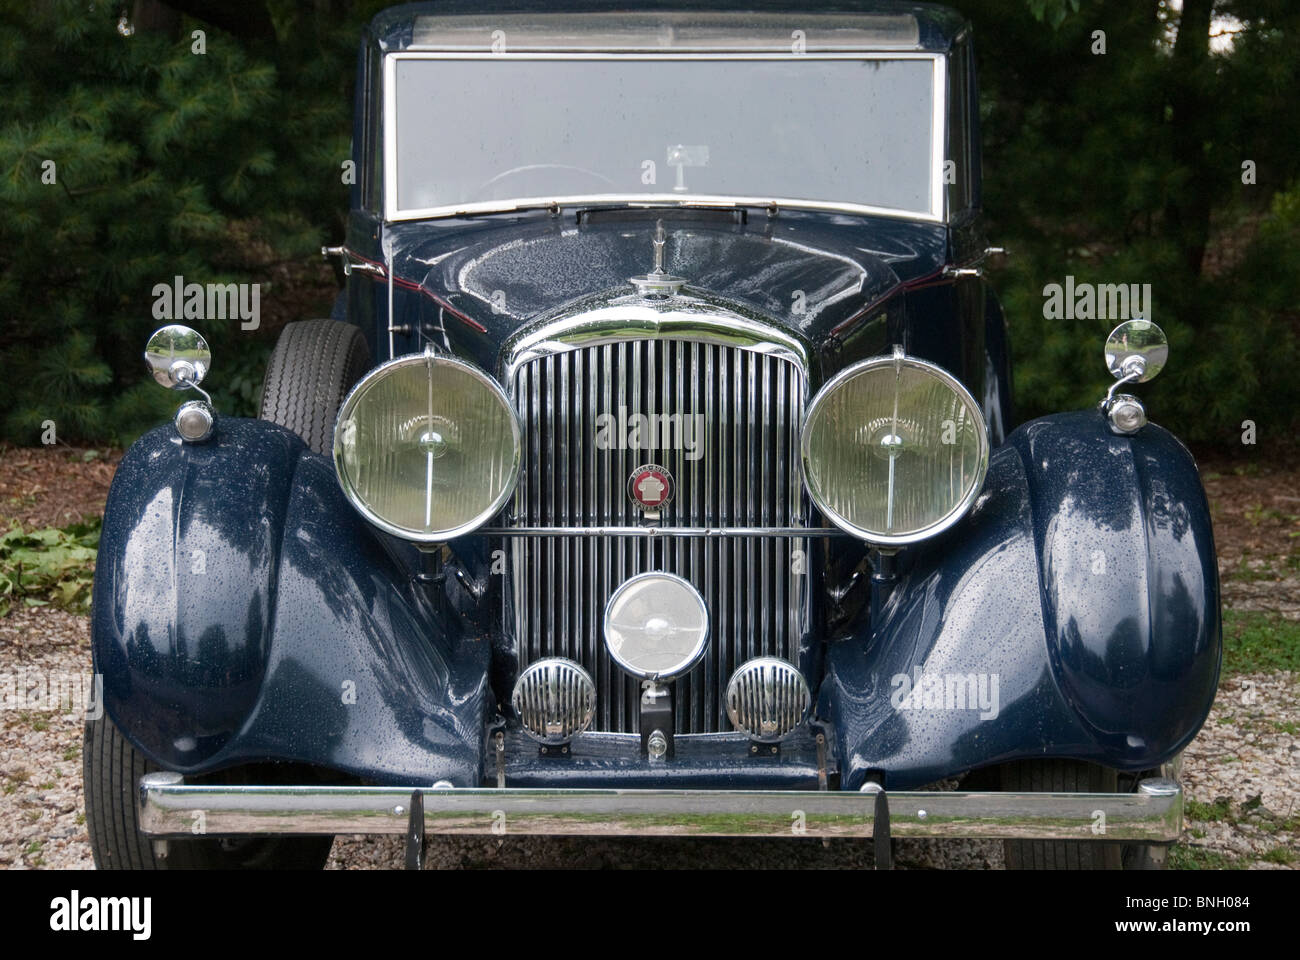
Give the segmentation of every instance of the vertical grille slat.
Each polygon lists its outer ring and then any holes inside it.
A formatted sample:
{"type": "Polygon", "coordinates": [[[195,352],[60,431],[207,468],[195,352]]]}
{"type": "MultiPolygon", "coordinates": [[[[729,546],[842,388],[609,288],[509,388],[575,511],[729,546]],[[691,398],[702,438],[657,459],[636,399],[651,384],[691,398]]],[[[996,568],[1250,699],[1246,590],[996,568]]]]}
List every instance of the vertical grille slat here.
{"type": "MultiPolygon", "coordinates": [[[[569,409],[570,369],[573,353],[564,353],[555,357],[558,369],[559,387],[558,421],[554,423],[554,433],[557,438],[555,463],[570,463],[570,432],[574,425],[569,409]]],[[[575,475],[580,474],[580,469],[563,475],[553,474],[551,478],[556,496],[553,503],[559,504],[556,512],[558,523],[567,527],[571,520],[568,507],[570,487],[575,475]]],[[[576,651],[572,650],[575,635],[570,624],[570,603],[560,603],[554,605],[559,614],[558,633],[565,656],[575,658],[576,651]]],[[[555,538],[559,559],[559,583],[564,584],[570,583],[568,550],[570,538],[555,538]]]]}
{"type": "MultiPolygon", "coordinates": [[[[732,382],[732,477],[730,486],[732,497],[732,524],[739,525],[746,523],[748,518],[744,505],[743,487],[746,470],[744,462],[744,416],[746,412],[744,390],[745,362],[749,357],[749,353],[736,353],[734,357],[732,382]]],[[[726,659],[723,676],[731,677],[739,663],[736,658],[736,647],[746,640],[752,640],[752,632],[742,637],[742,613],[749,605],[746,601],[751,595],[747,587],[742,567],[745,542],[744,538],[734,538],[729,545],[734,582],[726,603],[732,610],[732,629],[727,633],[726,659]]]]}
{"type": "MultiPolygon", "coordinates": [[[[614,697],[606,695],[612,688],[612,682],[618,678],[599,638],[597,642],[601,667],[598,682],[598,695],[597,702],[602,712],[601,729],[611,729],[613,723],[614,697]]],[[[605,523],[614,523],[613,504],[618,495],[615,490],[611,444],[607,443],[603,452],[604,476],[602,486],[603,505],[602,518],[605,523]]],[[[606,344],[602,349],[602,379],[604,398],[603,410],[607,412],[613,410],[613,363],[612,346],[606,344]]],[[[603,566],[603,576],[599,586],[598,597],[608,597],[614,589],[613,578],[614,574],[610,546],[606,543],[596,545],[602,554],[603,566]]]]}
{"type": "MultiPolygon", "coordinates": [[[[648,338],[576,347],[520,363],[509,385],[525,434],[523,472],[509,522],[532,527],[638,525],[642,520],[626,494],[631,471],[642,463],[658,463],[672,471],[676,485],[672,502],[662,510],[665,525],[692,527],[786,527],[806,524],[798,469],[797,434],[805,399],[803,370],[785,357],[714,342],[648,338]],[[692,417],[698,416],[704,434],[692,435],[692,417]],[[639,414],[646,417],[639,432],[631,425],[639,414]]],[[[639,684],[610,661],[602,636],[603,609],[611,593],[630,576],[652,569],[676,573],[696,585],[710,610],[711,640],[701,664],[676,683],[678,733],[729,731],[725,687],[739,664],[759,656],[777,656],[801,667],[801,633],[808,614],[796,551],[807,551],[807,539],[730,537],[699,538],[567,536],[511,537],[511,582],[506,603],[512,611],[520,669],[549,656],[571,657],[591,673],[597,688],[595,730],[637,733],[639,684]]]]}
{"type": "MultiPolygon", "coordinates": [[[[771,645],[770,617],[772,597],[769,592],[770,575],[774,573],[771,540],[762,540],[757,543],[760,553],[759,574],[761,579],[759,612],[761,633],[763,639],[762,652],[766,655],[775,655],[776,651],[771,645]]],[[[759,469],[761,505],[760,523],[764,526],[769,526],[771,521],[771,508],[770,493],[773,469],[769,461],[769,425],[764,423],[759,425],[760,447],[759,469]]],[[[769,356],[763,356],[760,381],[761,401],[758,408],[765,414],[773,409],[770,388],[771,365],[769,356]]]]}
{"type": "MultiPolygon", "coordinates": [[[[541,637],[543,629],[542,623],[543,611],[540,605],[540,599],[543,595],[541,582],[542,566],[537,557],[541,543],[529,543],[529,561],[527,569],[531,576],[533,590],[529,599],[530,630],[530,662],[543,658],[541,637]]],[[[532,422],[541,423],[539,370],[533,369],[530,376],[532,422]]],[[[543,477],[539,472],[535,472],[531,501],[534,515],[541,515],[543,477]]],[[[541,459],[541,439],[540,432],[531,433],[530,441],[533,446],[532,463],[535,471],[541,459]]]]}

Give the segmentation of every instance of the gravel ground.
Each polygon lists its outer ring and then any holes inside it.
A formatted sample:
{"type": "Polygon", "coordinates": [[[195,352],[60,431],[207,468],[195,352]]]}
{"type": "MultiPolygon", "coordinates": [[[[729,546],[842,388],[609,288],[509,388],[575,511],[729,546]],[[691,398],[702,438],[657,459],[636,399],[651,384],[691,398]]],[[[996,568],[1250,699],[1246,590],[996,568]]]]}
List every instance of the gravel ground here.
{"type": "Polygon", "coordinates": [[[1261,868],[1300,868],[1300,673],[1283,672],[1244,674],[1224,680],[1205,727],[1185,752],[1182,779],[1191,800],[1183,837],[1186,855],[1208,866],[1228,865],[1261,868]],[[1218,855],[1228,858],[1230,863],[1219,862],[1218,855]]]}
{"type": "MultiPolygon", "coordinates": [[[[93,868],[85,821],[81,775],[83,713],[67,710],[33,710],[0,708],[0,867],[23,869],[32,867],[93,868]]],[[[52,608],[16,609],[0,623],[0,676],[30,677],[35,671],[45,675],[86,675],[91,671],[88,619],[52,608]]]]}
{"type": "MultiPolygon", "coordinates": [[[[1186,755],[1183,778],[1194,804],[1177,858],[1186,865],[1279,868],[1300,863],[1300,677],[1291,672],[1238,676],[1225,681],[1209,721],[1186,755]]],[[[0,867],[91,868],[92,864],[84,818],[81,782],[81,720],[66,710],[0,709],[0,867]]],[[[711,869],[774,868],[859,868],[871,866],[870,842],[777,839],[753,840],[461,838],[434,840],[429,865],[440,868],[507,868],[530,867],[615,868],[685,867],[711,869]]],[[[89,673],[88,619],[48,608],[15,610],[0,623],[0,676],[31,671],[68,675],[89,673]]],[[[901,841],[898,853],[900,867],[994,869],[1002,867],[1001,847],[995,842],[901,841]]],[[[337,839],[328,865],[335,869],[380,869],[402,866],[401,838],[344,838],[337,839]]]]}
{"type": "MultiPolygon", "coordinates": [[[[1182,777],[1190,798],[1185,834],[1171,859],[1180,866],[1268,869],[1300,866],[1300,673],[1243,674],[1225,679],[1209,720],[1186,753],[1182,777]]],[[[92,868],[81,789],[81,716],[67,710],[0,708],[0,868],[92,868]]],[[[1300,620],[1300,495],[1300,468],[1292,464],[1272,466],[1238,462],[1206,463],[1201,472],[1211,499],[1226,607],[1269,612],[1300,620]]],[[[599,867],[681,867],[726,869],[773,867],[869,868],[870,842],[801,840],[460,838],[434,840],[429,865],[440,868],[599,867]]],[[[119,453],[60,449],[0,449],[0,526],[17,522],[28,528],[63,523],[100,512],[119,453]]],[[[51,608],[30,609],[19,606],[0,622],[0,699],[7,679],[32,671],[40,675],[89,676],[88,619],[51,608]]],[[[975,841],[899,841],[898,860],[901,867],[995,869],[1003,866],[1000,843],[975,841]]],[[[331,869],[376,869],[401,867],[404,855],[400,838],[339,837],[328,864],[331,869]]]]}
{"type": "Polygon", "coordinates": [[[1210,500],[1224,606],[1232,610],[1273,612],[1288,620],[1300,620],[1300,464],[1263,464],[1246,460],[1239,462],[1212,460],[1201,465],[1201,475],[1210,500]]]}

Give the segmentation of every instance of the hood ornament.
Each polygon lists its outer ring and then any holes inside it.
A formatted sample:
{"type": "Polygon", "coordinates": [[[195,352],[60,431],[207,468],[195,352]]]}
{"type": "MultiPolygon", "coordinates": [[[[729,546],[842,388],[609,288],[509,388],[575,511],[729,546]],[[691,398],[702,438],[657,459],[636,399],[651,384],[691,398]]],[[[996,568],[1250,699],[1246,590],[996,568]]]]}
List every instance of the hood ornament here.
{"type": "Polygon", "coordinates": [[[686,281],[684,278],[666,273],[663,266],[666,235],[662,220],[658,220],[653,240],[654,260],[653,270],[649,274],[628,278],[632,284],[643,297],[659,298],[675,296],[686,281]]]}

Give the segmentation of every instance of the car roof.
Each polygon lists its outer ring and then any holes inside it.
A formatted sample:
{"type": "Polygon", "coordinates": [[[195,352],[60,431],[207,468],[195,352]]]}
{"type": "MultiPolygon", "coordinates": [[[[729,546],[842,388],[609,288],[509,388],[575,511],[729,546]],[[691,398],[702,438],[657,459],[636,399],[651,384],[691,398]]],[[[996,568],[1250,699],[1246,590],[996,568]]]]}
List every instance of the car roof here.
{"type": "Polygon", "coordinates": [[[410,50],[489,50],[498,36],[515,52],[534,50],[561,51],[791,53],[796,40],[805,52],[842,52],[864,50],[947,52],[968,27],[961,14],[940,5],[891,2],[808,2],[793,10],[791,0],[713,0],[706,9],[684,9],[682,2],[583,0],[543,3],[521,0],[447,0],[408,4],[383,10],[371,23],[370,36],[383,52],[410,50]]]}

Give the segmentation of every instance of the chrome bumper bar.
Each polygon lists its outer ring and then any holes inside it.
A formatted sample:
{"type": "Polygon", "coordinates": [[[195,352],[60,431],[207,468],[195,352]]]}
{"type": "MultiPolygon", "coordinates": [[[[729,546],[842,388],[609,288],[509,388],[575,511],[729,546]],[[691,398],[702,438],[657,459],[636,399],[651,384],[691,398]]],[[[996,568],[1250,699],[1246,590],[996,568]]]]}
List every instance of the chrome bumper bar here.
{"type": "MultiPolygon", "coordinates": [[[[865,792],[474,788],[191,785],[174,773],[146,774],[139,783],[140,830],[151,836],[278,834],[405,834],[408,830],[414,793],[422,796],[424,830],[430,834],[497,835],[872,837],[876,796],[865,792]]],[[[1017,838],[1164,842],[1176,840],[1182,828],[1183,791],[1174,779],[1144,779],[1135,793],[1120,794],[895,791],[887,794],[891,835],[906,837],[1017,838]]]]}

